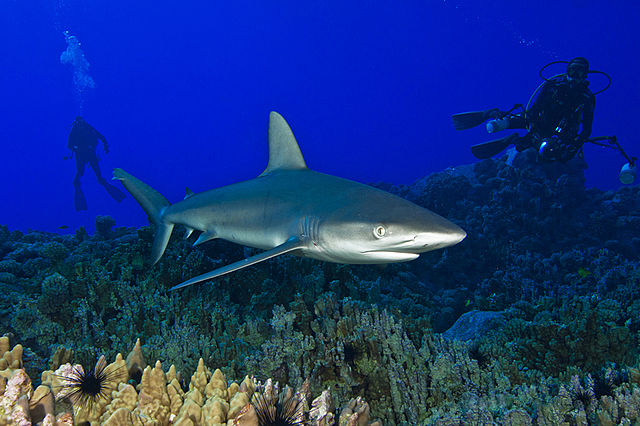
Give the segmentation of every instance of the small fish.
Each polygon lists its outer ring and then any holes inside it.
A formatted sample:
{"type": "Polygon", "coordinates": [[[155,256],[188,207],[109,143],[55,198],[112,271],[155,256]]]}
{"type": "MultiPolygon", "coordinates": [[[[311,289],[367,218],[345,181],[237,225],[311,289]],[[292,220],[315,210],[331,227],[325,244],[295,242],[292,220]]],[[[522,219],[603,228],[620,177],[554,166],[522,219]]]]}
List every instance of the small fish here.
{"type": "Polygon", "coordinates": [[[469,299],[467,299],[465,303],[465,307],[467,307],[471,304],[471,300],[469,299]]]}
{"type": "Polygon", "coordinates": [[[67,229],[70,227],[67,225],[60,225],[58,228],[58,229],[63,230],[67,229]]]}
{"type": "Polygon", "coordinates": [[[591,272],[582,267],[578,269],[578,274],[579,274],[581,278],[585,278],[592,274],[591,273],[591,272]]]}

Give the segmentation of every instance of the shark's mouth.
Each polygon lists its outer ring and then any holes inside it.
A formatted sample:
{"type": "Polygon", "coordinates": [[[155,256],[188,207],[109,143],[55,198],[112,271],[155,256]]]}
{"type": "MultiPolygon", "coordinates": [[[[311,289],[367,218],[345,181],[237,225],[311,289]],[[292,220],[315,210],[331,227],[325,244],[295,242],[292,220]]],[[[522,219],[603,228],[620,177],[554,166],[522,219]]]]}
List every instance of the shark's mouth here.
{"type": "Polygon", "coordinates": [[[402,261],[406,261],[413,260],[419,257],[419,254],[413,251],[395,250],[372,250],[361,252],[369,258],[373,260],[395,262],[402,261]]]}
{"type": "Polygon", "coordinates": [[[416,243],[416,237],[410,239],[391,244],[383,248],[362,251],[363,254],[376,253],[387,253],[410,254],[418,254],[428,250],[430,245],[426,243],[422,244],[416,243]]]}

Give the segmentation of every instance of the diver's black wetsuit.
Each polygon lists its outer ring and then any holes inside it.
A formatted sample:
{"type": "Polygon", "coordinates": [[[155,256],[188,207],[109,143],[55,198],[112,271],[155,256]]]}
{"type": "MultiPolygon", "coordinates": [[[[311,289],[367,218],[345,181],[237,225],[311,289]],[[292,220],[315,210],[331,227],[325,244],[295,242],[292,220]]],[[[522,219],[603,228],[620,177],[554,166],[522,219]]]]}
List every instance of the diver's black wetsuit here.
{"type": "Polygon", "coordinates": [[[106,154],[108,151],[108,145],[105,137],[84,120],[76,120],[72,128],[68,138],[68,148],[72,150],[75,156],[76,162],[76,175],[74,179],[74,185],[79,185],[79,180],[83,175],[87,162],[93,170],[100,183],[103,183],[105,180],[102,176],[99,168],[98,159],[95,151],[98,141],[102,142],[106,154]]]}
{"type": "Polygon", "coordinates": [[[73,181],[75,192],[75,207],[77,211],[83,210],[87,209],[86,201],[80,185],[80,179],[84,173],[87,162],[93,170],[99,182],[116,201],[121,201],[124,197],[124,193],[114,186],[109,184],[101,174],[97,156],[95,150],[99,140],[102,144],[106,154],[109,150],[108,145],[105,137],[101,134],[81,117],[77,117],[70,132],[68,139],[68,148],[72,150],[76,160],[76,174],[73,181]]]}
{"type": "Polygon", "coordinates": [[[595,96],[588,87],[588,82],[573,83],[564,74],[551,79],[544,83],[538,96],[529,111],[526,118],[519,116],[510,119],[509,129],[529,128],[529,132],[515,143],[518,152],[540,144],[541,139],[559,135],[559,143],[564,146],[558,146],[559,160],[566,161],[570,159],[581,150],[582,146],[591,134],[595,107],[595,96]]]}

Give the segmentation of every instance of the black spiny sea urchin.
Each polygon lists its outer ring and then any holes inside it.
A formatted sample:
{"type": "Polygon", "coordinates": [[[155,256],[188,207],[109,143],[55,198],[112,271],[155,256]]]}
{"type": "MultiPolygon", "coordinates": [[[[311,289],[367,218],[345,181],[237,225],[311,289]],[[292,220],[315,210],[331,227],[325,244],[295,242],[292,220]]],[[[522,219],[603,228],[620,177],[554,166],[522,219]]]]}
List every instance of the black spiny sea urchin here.
{"type": "Polygon", "coordinates": [[[101,356],[91,373],[86,373],[81,365],[74,366],[70,374],[63,376],[57,376],[63,381],[61,394],[63,399],[70,400],[73,405],[91,411],[96,403],[109,397],[110,393],[117,385],[118,378],[121,376],[120,368],[114,368],[108,369],[105,357],[101,356]]]}
{"type": "Polygon", "coordinates": [[[280,397],[269,393],[257,395],[252,402],[260,426],[302,426],[308,424],[304,417],[304,404],[290,392],[285,391],[280,397]]]}

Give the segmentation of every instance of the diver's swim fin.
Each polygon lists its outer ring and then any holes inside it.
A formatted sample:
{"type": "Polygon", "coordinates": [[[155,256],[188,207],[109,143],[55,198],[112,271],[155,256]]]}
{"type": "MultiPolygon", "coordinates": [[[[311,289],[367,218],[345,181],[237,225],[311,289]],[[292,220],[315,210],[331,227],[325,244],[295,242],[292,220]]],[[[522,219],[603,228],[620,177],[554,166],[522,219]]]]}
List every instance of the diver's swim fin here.
{"type": "Polygon", "coordinates": [[[106,190],[111,197],[118,202],[120,202],[125,198],[125,194],[120,190],[116,187],[104,181],[103,185],[106,190]]]}
{"type": "Polygon", "coordinates": [[[477,126],[481,124],[485,121],[491,118],[499,118],[501,112],[497,109],[489,109],[491,110],[467,112],[452,115],[452,120],[455,130],[464,130],[472,128],[477,126]]]}
{"type": "Polygon", "coordinates": [[[490,141],[472,146],[471,150],[474,156],[479,159],[486,159],[491,157],[501,152],[511,145],[516,143],[520,137],[517,133],[511,135],[500,139],[490,141]]]}
{"type": "Polygon", "coordinates": [[[85,197],[82,190],[79,186],[75,186],[74,191],[74,198],[75,210],[78,211],[87,210],[87,205],[85,197]]]}

